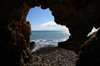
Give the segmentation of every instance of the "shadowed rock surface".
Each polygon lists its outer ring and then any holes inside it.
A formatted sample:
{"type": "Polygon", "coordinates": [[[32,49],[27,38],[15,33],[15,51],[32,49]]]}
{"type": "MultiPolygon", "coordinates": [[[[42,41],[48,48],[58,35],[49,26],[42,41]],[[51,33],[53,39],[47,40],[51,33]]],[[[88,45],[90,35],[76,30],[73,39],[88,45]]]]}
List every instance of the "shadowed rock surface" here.
{"type": "MultiPolygon", "coordinates": [[[[5,65],[14,66],[22,66],[29,61],[31,56],[29,46],[29,39],[31,32],[30,33],[31,28],[30,23],[26,21],[26,17],[28,13],[29,9],[34,8],[36,6],[40,6],[41,4],[41,8],[44,9],[49,8],[51,12],[52,10],[52,15],[53,15],[57,24],[66,25],[64,26],[68,27],[72,37],[77,41],[80,43],[86,42],[85,41],[86,37],[89,32],[91,31],[93,26],[96,28],[98,28],[100,25],[100,0],[0,0],[0,47],[2,51],[1,52],[1,56],[0,56],[2,61],[0,62],[5,66],[5,65]],[[4,60],[5,58],[6,60],[6,61],[4,60]]],[[[79,59],[81,63],[82,60],[79,59]]],[[[96,55],[96,52],[93,54],[96,55]]],[[[84,56],[80,56],[80,58],[82,57],[84,56]]],[[[98,33],[97,37],[99,35],[98,33]]],[[[97,45],[99,45],[98,42],[97,45]]],[[[94,50],[96,49],[94,48],[93,48],[94,50]]],[[[97,50],[99,50],[98,48],[97,50]]],[[[90,61],[92,61],[91,59],[90,61]]],[[[97,63],[99,63],[98,61],[97,63]]],[[[81,64],[79,65],[81,66],[81,64]]],[[[98,39],[99,41],[99,38],[98,39]]]]}
{"type": "MultiPolygon", "coordinates": [[[[69,36],[69,39],[63,42],[60,42],[58,43],[58,47],[68,49],[73,51],[78,54],[80,50],[81,46],[86,42],[80,43],[79,43],[71,36],[69,36]]],[[[92,36],[90,35],[91,36],[86,37],[85,41],[86,41],[92,36]]]]}
{"type": "Polygon", "coordinates": [[[35,41],[33,41],[29,43],[30,45],[30,50],[34,49],[35,47],[35,41]]]}
{"type": "Polygon", "coordinates": [[[76,66],[100,66],[100,29],[99,31],[94,33],[85,43],[81,48],[79,55],[79,60],[77,62],[76,66]]]}
{"type": "Polygon", "coordinates": [[[78,55],[81,45],[82,44],[77,43],[77,41],[73,38],[70,36],[69,39],[63,42],[59,42],[58,45],[58,47],[68,49],[73,51],[77,53],[78,55]]]}

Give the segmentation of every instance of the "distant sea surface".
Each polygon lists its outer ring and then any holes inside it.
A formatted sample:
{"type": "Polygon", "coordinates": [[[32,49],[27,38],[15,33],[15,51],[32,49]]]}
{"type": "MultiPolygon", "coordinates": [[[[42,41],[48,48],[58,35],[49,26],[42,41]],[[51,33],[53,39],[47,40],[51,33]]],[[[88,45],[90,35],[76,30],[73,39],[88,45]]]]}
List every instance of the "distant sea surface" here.
{"type": "Polygon", "coordinates": [[[61,42],[67,40],[70,35],[68,34],[66,33],[68,32],[62,31],[31,31],[30,42],[35,41],[36,46],[34,52],[37,48],[38,49],[42,47],[55,46],[57,46],[58,42],[61,42]]]}

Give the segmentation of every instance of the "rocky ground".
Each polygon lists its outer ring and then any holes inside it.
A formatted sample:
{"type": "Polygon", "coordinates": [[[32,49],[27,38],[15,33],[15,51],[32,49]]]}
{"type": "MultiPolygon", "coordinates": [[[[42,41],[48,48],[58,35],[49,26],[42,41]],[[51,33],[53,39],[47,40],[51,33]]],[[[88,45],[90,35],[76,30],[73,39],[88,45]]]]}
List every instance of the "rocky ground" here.
{"type": "Polygon", "coordinates": [[[75,66],[77,57],[77,54],[75,52],[68,50],[60,48],[54,47],[50,47],[46,48],[42,48],[39,50],[33,53],[32,52],[32,57],[33,59],[26,65],[31,66],[75,66]]]}

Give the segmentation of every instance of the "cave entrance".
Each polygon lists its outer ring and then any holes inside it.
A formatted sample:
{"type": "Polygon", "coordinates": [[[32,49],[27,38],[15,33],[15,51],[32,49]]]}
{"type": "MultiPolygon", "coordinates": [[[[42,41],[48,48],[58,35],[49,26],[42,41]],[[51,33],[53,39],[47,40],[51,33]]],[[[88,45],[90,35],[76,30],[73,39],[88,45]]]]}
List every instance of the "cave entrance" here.
{"type": "Polygon", "coordinates": [[[48,8],[44,10],[40,8],[42,7],[34,7],[36,8],[31,8],[27,16],[26,20],[30,22],[31,24],[31,31],[30,42],[31,42],[35,41],[36,49],[41,48],[39,47],[43,47],[46,46],[44,47],[51,46],[57,46],[58,42],[64,41],[68,39],[70,35],[68,28],[64,27],[66,26],[57,25],[54,21],[54,17],[52,16],[52,12],[48,9],[50,8],[48,8]]]}
{"type": "Polygon", "coordinates": [[[87,36],[88,36],[92,35],[94,32],[99,30],[100,28],[96,29],[94,26],[92,30],[87,36]]]}

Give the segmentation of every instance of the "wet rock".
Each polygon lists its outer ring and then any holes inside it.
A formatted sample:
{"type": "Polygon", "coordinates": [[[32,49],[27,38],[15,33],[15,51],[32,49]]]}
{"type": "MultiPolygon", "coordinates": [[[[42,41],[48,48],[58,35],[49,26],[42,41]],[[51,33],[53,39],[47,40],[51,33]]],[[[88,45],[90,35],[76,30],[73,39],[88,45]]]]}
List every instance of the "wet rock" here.
{"type": "Polygon", "coordinates": [[[34,49],[35,47],[35,41],[33,41],[29,43],[30,45],[30,50],[34,49]]]}

